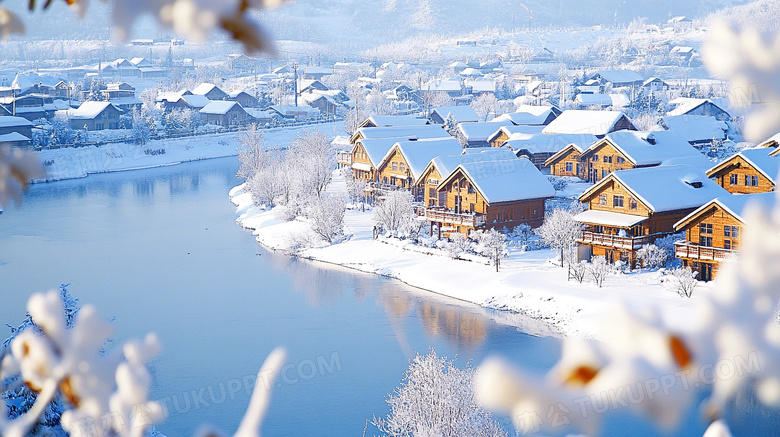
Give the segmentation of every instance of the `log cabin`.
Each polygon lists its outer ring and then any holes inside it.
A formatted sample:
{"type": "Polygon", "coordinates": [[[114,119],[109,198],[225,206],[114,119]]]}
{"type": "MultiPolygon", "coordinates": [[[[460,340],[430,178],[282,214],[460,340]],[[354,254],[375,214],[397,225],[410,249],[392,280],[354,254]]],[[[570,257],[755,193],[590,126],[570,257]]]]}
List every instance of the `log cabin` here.
{"type": "Polygon", "coordinates": [[[489,147],[502,147],[508,140],[528,138],[534,135],[541,133],[543,126],[515,125],[501,125],[497,130],[487,137],[487,142],[489,147]]]}
{"type": "Polygon", "coordinates": [[[452,137],[443,139],[408,139],[395,142],[376,167],[376,188],[382,190],[403,188],[409,189],[418,201],[422,201],[423,194],[418,182],[424,170],[431,160],[437,156],[459,154],[462,150],[462,146],[452,137]]]}
{"type": "MultiPolygon", "coordinates": [[[[476,153],[467,153],[456,155],[445,155],[434,157],[427,165],[418,181],[418,186],[424,193],[424,203],[427,207],[446,206],[446,197],[440,200],[437,188],[441,181],[449,176],[459,164],[470,162],[477,162],[507,160],[516,159],[516,155],[510,150],[503,148],[485,148],[476,153]]],[[[480,149],[469,149],[467,150],[474,151],[480,149]]]]}
{"type": "Polygon", "coordinates": [[[409,139],[408,137],[398,137],[394,138],[362,139],[355,142],[351,152],[351,159],[354,179],[365,179],[374,182],[378,180],[377,172],[376,170],[382,159],[393,146],[396,142],[409,139]]]}
{"type": "Polygon", "coordinates": [[[586,133],[594,135],[601,138],[610,133],[622,130],[637,130],[628,118],[623,112],[615,111],[566,110],[543,129],[542,133],[549,134],[582,134],[586,133]]]}
{"type": "Polygon", "coordinates": [[[501,122],[462,122],[457,125],[455,134],[452,134],[457,138],[461,138],[464,143],[464,147],[470,148],[479,147],[490,147],[489,138],[502,127],[515,126],[509,121],[501,122]]]}
{"type": "Polygon", "coordinates": [[[720,263],[737,255],[742,241],[745,223],[744,212],[748,205],[760,205],[770,210],[775,206],[776,196],[773,192],[741,195],[732,194],[716,198],[705,204],[691,213],[675,224],[675,232],[685,232],[685,239],[675,243],[675,256],[681,259],[684,267],[690,267],[693,271],[698,273],[698,280],[707,281],[714,279],[720,269],[720,263]]]}
{"type": "Polygon", "coordinates": [[[439,199],[447,203],[436,207],[426,208],[425,217],[431,224],[431,232],[437,227],[439,237],[455,232],[468,233],[475,230],[495,228],[509,230],[521,224],[537,227],[543,223],[545,211],[545,200],[554,196],[555,191],[545,176],[526,158],[495,161],[460,163],[451,174],[438,185],[439,199]]]}
{"type": "Polygon", "coordinates": [[[577,144],[580,152],[588,147],[593,142],[597,140],[595,136],[588,134],[575,135],[569,134],[538,134],[536,135],[521,137],[517,135],[513,138],[507,141],[504,146],[514,151],[518,157],[524,156],[531,160],[539,169],[545,172],[549,172],[545,167],[546,162],[569,144],[577,144]]]}
{"type": "Polygon", "coordinates": [[[587,165],[581,161],[581,154],[599,139],[595,135],[589,134],[570,135],[564,134],[552,134],[550,135],[543,135],[533,140],[536,141],[542,141],[543,146],[553,150],[558,150],[544,162],[544,166],[548,168],[551,175],[560,176],[575,176],[585,180],[587,176],[587,165]]]}
{"type": "Polygon", "coordinates": [[[688,143],[681,137],[670,131],[649,132],[637,131],[617,131],[609,134],[602,139],[595,142],[583,152],[580,158],[582,162],[586,167],[587,180],[596,183],[613,171],[662,165],[677,164],[689,164],[705,169],[709,167],[710,161],[688,143]]]}
{"type": "Polygon", "coordinates": [[[722,187],[731,193],[740,194],[748,194],[775,191],[775,179],[780,169],[780,157],[771,155],[775,150],[771,148],[758,148],[756,149],[745,149],[720,163],[707,171],[707,176],[713,179],[722,187]]]}
{"type": "Polygon", "coordinates": [[[728,194],[722,188],[707,178],[703,171],[693,166],[685,165],[675,165],[619,170],[611,173],[581,195],[578,200],[588,208],[574,217],[586,227],[577,241],[579,258],[587,260],[594,256],[603,256],[610,262],[623,261],[633,268],[636,264],[636,251],[644,245],[653,243],[656,239],[673,233],[675,223],[697,208],[714,198],[728,194]]]}

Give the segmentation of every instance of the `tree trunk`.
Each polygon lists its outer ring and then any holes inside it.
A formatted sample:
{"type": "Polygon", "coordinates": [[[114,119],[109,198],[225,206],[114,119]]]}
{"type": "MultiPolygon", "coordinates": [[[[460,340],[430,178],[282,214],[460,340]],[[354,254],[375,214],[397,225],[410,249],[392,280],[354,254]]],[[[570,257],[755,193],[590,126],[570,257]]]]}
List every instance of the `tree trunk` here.
{"type": "Polygon", "coordinates": [[[565,266],[564,257],[564,249],[565,248],[561,247],[561,267],[563,268],[565,266]]]}

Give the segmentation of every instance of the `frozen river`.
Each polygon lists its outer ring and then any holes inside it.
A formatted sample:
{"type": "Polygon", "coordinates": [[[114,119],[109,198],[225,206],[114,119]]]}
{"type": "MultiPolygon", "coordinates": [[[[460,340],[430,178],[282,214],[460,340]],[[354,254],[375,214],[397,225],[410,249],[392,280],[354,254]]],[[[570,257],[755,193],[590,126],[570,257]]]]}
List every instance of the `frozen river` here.
{"type": "MultiPolygon", "coordinates": [[[[542,372],[554,364],[559,354],[559,339],[533,336],[503,322],[507,317],[473,306],[413,289],[393,280],[293,259],[265,251],[255,243],[253,237],[234,222],[235,212],[226,192],[238,182],[234,176],[238,163],[233,157],[162,168],[91,176],[85,179],[34,185],[20,207],[10,206],[0,218],[0,323],[18,324],[23,318],[26,299],[34,292],[55,288],[62,283],[70,283],[70,292],[82,302],[95,304],[102,315],[114,319],[115,339],[123,341],[155,330],[164,345],[163,354],[152,362],[155,381],[152,397],[164,403],[169,414],[158,430],[170,436],[193,435],[203,423],[228,432],[234,432],[247,405],[254,376],[268,353],[276,346],[285,346],[290,356],[263,427],[264,435],[361,436],[368,419],[388,413],[384,397],[398,385],[411,357],[432,347],[440,354],[457,357],[457,364],[478,363],[489,354],[501,354],[532,372],[542,372]]],[[[625,419],[607,423],[607,435],[653,435],[645,422],[625,419]]],[[[700,425],[691,420],[681,435],[702,435],[700,425]]],[[[365,435],[377,434],[370,424],[365,435]]]]}

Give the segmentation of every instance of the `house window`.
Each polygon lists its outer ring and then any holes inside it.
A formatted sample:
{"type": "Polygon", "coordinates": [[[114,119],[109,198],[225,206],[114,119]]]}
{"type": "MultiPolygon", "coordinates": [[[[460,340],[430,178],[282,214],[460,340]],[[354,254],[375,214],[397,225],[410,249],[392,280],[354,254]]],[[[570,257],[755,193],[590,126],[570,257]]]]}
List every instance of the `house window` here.
{"type": "Polygon", "coordinates": [[[392,162],[392,169],[393,171],[397,171],[398,169],[398,163],[396,162],[392,162]]]}
{"type": "Polygon", "coordinates": [[[739,238],[739,227],[737,226],[732,226],[731,229],[731,237],[735,239],[738,238],[739,238]]]}
{"type": "Polygon", "coordinates": [[[724,240],[724,249],[731,250],[732,246],[731,245],[731,241],[729,240],[724,240]]]}
{"type": "Polygon", "coordinates": [[[618,156],[616,159],[617,163],[620,164],[624,163],[625,161],[626,160],[622,157],[618,156]]]}
{"type": "Polygon", "coordinates": [[[751,176],[751,186],[758,186],[758,177],[756,176],[751,176]]]}
{"type": "Polygon", "coordinates": [[[632,210],[637,210],[638,208],[638,204],[636,200],[632,198],[629,198],[629,208],[632,210]]]}
{"type": "Polygon", "coordinates": [[[399,170],[401,171],[405,171],[405,164],[403,163],[399,163],[399,170]]]}
{"type": "Polygon", "coordinates": [[[597,162],[599,159],[598,155],[594,154],[592,158],[592,161],[597,162]]]}
{"type": "Polygon", "coordinates": [[[606,206],[607,204],[607,197],[605,194],[601,194],[600,196],[599,194],[599,205],[602,206],[606,206]]]}
{"type": "Polygon", "coordinates": [[[603,156],[603,162],[606,163],[612,163],[612,156],[603,156]]]}
{"type": "Polygon", "coordinates": [[[565,164],[566,172],[572,172],[573,170],[573,166],[571,162],[566,162],[565,164]]]}
{"type": "Polygon", "coordinates": [[[616,195],[614,196],[613,197],[613,207],[619,208],[623,208],[624,206],[624,198],[625,197],[616,195]]]}
{"type": "Polygon", "coordinates": [[[709,247],[713,246],[712,245],[712,237],[700,236],[699,241],[700,246],[709,247]]]}
{"type": "Polygon", "coordinates": [[[435,188],[429,188],[429,198],[432,202],[437,196],[437,192],[435,188]]]}
{"type": "Polygon", "coordinates": [[[738,175],[736,174],[731,174],[730,177],[730,185],[738,185],[738,175]]]}
{"type": "Polygon", "coordinates": [[[731,237],[731,227],[729,226],[724,226],[724,237],[731,237]]]}
{"type": "Polygon", "coordinates": [[[700,234],[713,234],[713,225],[709,223],[700,223],[700,234]]]}
{"type": "Polygon", "coordinates": [[[602,176],[600,177],[604,178],[608,175],[608,171],[606,169],[602,169],[602,176]]]}
{"type": "Polygon", "coordinates": [[[638,237],[644,235],[644,228],[640,225],[636,226],[633,226],[631,230],[631,233],[633,237],[638,237]]]}
{"type": "Polygon", "coordinates": [[[475,193],[475,189],[474,189],[473,185],[469,185],[468,188],[468,193],[472,194],[475,193]]]}

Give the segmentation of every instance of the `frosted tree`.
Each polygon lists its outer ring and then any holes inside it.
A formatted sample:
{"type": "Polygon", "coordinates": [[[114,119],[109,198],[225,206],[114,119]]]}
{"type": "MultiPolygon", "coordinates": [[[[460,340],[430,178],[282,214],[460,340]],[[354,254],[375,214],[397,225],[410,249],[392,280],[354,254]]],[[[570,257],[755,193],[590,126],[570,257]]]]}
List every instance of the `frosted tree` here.
{"type": "Polygon", "coordinates": [[[609,273],[610,269],[609,264],[606,259],[602,256],[593,256],[590,263],[588,265],[588,271],[598,287],[602,287],[604,281],[609,273]]]}
{"type": "Polygon", "coordinates": [[[244,131],[239,136],[240,147],[238,151],[238,157],[240,166],[236,176],[245,180],[253,176],[270,164],[270,158],[268,153],[266,153],[266,146],[263,131],[257,128],[256,124],[252,124],[244,131]]]}
{"type": "Polygon", "coordinates": [[[473,388],[476,372],[468,363],[463,370],[455,366],[453,362],[445,357],[440,357],[432,350],[425,356],[418,355],[412,360],[400,386],[387,400],[391,410],[385,418],[374,418],[372,422],[383,434],[392,437],[423,436],[464,437],[505,437],[506,435],[496,420],[476,402],[473,388]]]}
{"type": "Polygon", "coordinates": [[[483,232],[479,232],[476,237],[478,244],[478,249],[479,253],[491,259],[496,268],[496,272],[499,272],[500,261],[502,257],[507,255],[506,235],[505,234],[494,229],[483,232]]]}
{"type": "Polygon", "coordinates": [[[411,222],[414,218],[414,199],[411,193],[405,190],[395,190],[384,193],[378,206],[373,210],[373,218],[376,224],[392,235],[397,235],[406,231],[410,226],[411,222]]]}
{"type": "Polygon", "coordinates": [[[665,266],[669,256],[668,252],[664,249],[659,247],[654,244],[645,245],[637,251],[637,258],[642,261],[642,265],[645,267],[656,268],[660,268],[665,266]]]}
{"type": "Polygon", "coordinates": [[[344,178],[348,194],[353,203],[360,203],[363,211],[365,210],[365,206],[367,194],[367,190],[369,187],[368,180],[360,178],[355,178],[353,170],[347,167],[347,168],[342,169],[342,175],[344,178]]]}
{"type": "Polygon", "coordinates": [[[430,0],[421,0],[416,3],[416,9],[411,18],[411,23],[412,27],[422,30],[431,30],[434,28],[436,21],[434,8],[431,4],[430,0]]]}
{"type": "Polygon", "coordinates": [[[498,101],[494,94],[490,93],[483,93],[474,99],[471,104],[472,108],[483,121],[487,121],[491,114],[495,115],[498,108],[498,101]]]}
{"type": "Polygon", "coordinates": [[[454,137],[456,134],[457,125],[457,121],[452,113],[448,113],[445,119],[444,118],[443,129],[447,132],[454,137]]]}
{"type": "Polygon", "coordinates": [[[583,227],[581,223],[574,220],[574,212],[568,209],[562,208],[556,208],[552,211],[547,213],[542,226],[535,231],[540,236],[544,243],[555,249],[560,250],[561,267],[564,267],[565,261],[564,251],[575,244],[575,239],[580,236],[583,227]]]}
{"type": "Polygon", "coordinates": [[[140,109],[134,108],[132,116],[132,132],[134,141],[138,144],[143,145],[147,143],[149,139],[149,128],[144,117],[142,117],[140,109]]]}
{"type": "Polygon", "coordinates": [[[331,182],[335,164],[335,153],[331,145],[331,138],[317,128],[312,130],[301,132],[291,145],[287,158],[295,163],[291,169],[299,181],[301,194],[310,193],[318,198],[331,182]]]}
{"type": "Polygon", "coordinates": [[[314,199],[310,202],[306,210],[306,216],[311,222],[313,231],[330,244],[334,238],[343,232],[343,224],[346,207],[343,200],[335,196],[322,196],[314,199]]]}
{"type": "Polygon", "coordinates": [[[669,273],[672,277],[672,287],[680,296],[690,298],[692,295],[699,282],[697,278],[697,272],[693,272],[689,267],[679,267],[671,270],[669,273]]]}

